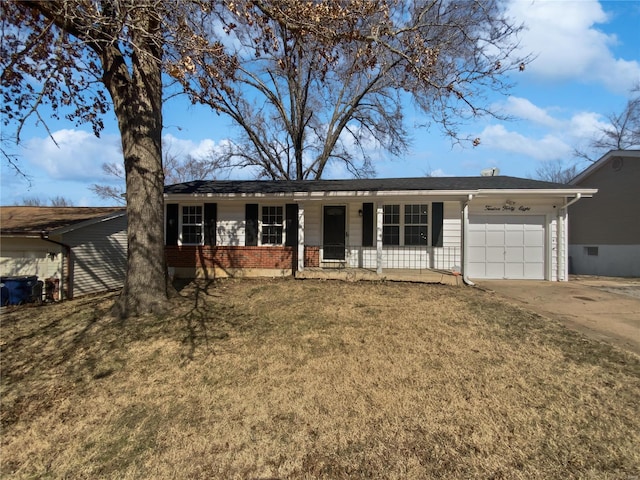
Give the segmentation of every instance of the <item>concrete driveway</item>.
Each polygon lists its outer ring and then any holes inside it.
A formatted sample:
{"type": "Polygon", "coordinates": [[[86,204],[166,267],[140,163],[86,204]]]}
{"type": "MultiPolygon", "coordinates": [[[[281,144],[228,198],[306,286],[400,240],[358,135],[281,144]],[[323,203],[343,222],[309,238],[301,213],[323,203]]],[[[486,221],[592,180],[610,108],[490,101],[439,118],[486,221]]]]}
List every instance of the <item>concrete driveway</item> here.
{"type": "Polygon", "coordinates": [[[478,287],[490,291],[506,299],[510,300],[544,316],[558,320],[568,327],[578,331],[593,339],[604,341],[640,356],[640,279],[582,276],[572,276],[569,282],[486,280],[475,282],[478,287]]]}

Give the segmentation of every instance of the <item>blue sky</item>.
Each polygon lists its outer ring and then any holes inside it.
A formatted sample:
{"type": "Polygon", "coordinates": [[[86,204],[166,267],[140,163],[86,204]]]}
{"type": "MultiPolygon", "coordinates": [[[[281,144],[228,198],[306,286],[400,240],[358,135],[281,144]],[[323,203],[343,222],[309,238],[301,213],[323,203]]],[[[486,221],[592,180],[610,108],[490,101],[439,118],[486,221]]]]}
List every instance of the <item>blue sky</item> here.
{"type": "MultiPolygon", "coordinates": [[[[503,175],[528,177],[535,174],[536,168],[545,162],[560,160],[571,162],[574,148],[585,146],[596,131],[606,125],[606,116],[624,109],[631,88],[640,81],[640,0],[509,0],[509,15],[527,26],[521,38],[522,53],[530,52],[538,57],[524,71],[512,74],[515,87],[505,96],[492,98],[497,110],[514,118],[507,122],[486,118],[469,123],[462,128],[462,133],[481,138],[480,146],[473,148],[456,147],[436,128],[414,130],[410,152],[404,158],[389,160],[382,153],[376,167],[378,177],[433,176],[472,176],[489,167],[498,167],[503,175]]],[[[20,204],[24,198],[39,197],[45,202],[56,196],[66,197],[77,206],[98,206],[113,203],[99,199],[87,188],[94,183],[108,183],[101,170],[102,163],[121,161],[120,142],[114,117],[108,116],[100,139],[95,138],[88,127],[77,128],[70,122],[52,121],[49,126],[59,146],[54,145],[44,130],[30,124],[23,133],[22,144],[18,150],[20,167],[29,177],[29,182],[19,176],[4,162],[1,166],[1,205],[20,204]]],[[[195,107],[184,99],[170,101],[165,107],[165,142],[170,144],[172,153],[198,157],[205,156],[236,135],[229,121],[216,115],[205,107],[195,107]]],[[[407,126],[426,120],[415,112],[407,111],[407,126]]],[[[338,167],[328,171],[328,178],[345,178],[347,174],[338,167]]],[[[251,172],[233,172],[233,178],[251,178],[251,172]]]]}

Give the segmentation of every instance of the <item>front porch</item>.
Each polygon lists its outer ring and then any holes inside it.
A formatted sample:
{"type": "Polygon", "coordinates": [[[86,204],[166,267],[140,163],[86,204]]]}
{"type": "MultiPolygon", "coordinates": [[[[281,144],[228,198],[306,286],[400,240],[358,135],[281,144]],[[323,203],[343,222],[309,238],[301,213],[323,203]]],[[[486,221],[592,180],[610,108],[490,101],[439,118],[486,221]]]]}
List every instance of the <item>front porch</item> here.
{"type": "Polygon", "coordinates": [[[393,268],[383,269],[381,273],[377,273],[375,269],[357,268],[332,268],[308,267],[303,270],[295,272],[295,279],[326,279],[348,281],[392,281],[436,284],[453,285],[464,285],[460,273],[449,270],[427,269],[413,269],[393,268]]]}

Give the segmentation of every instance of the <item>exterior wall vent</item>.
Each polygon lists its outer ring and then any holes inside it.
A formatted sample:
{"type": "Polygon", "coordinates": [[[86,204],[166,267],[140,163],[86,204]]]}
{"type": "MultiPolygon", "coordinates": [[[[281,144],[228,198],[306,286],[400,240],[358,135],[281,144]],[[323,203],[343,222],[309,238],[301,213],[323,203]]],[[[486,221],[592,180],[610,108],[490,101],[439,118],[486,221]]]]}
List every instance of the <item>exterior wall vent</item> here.
{"type": "Polygon", "coordinates": [[[585,255],[590,256],[598,256],[598,247],[596,246],[586,246],[588,247],[584,247],[584,249],[585,255]]]}

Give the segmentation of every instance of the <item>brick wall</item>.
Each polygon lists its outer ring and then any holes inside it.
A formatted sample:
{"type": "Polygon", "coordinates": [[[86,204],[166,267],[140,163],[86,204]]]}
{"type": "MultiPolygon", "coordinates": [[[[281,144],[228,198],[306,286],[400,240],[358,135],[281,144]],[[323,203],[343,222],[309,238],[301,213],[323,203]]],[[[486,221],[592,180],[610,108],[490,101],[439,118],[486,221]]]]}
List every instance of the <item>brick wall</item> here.
{"type": "MultiPolygon", "coordinates": [[[[297,247],[281,246],[165,246],[165,253],[168,266],[178,268],[206,268],[239,269],[294,269],[297,265],[297,247]]],[[[319,247],[305,247],[305,266],[314,267],[319,267],[319,247]]]]}
{"type": "Polygon", "coordinates": [[[320,267],[320,248],[318,247],[305,246],[304,261],[304,267],[320,267]]]}

